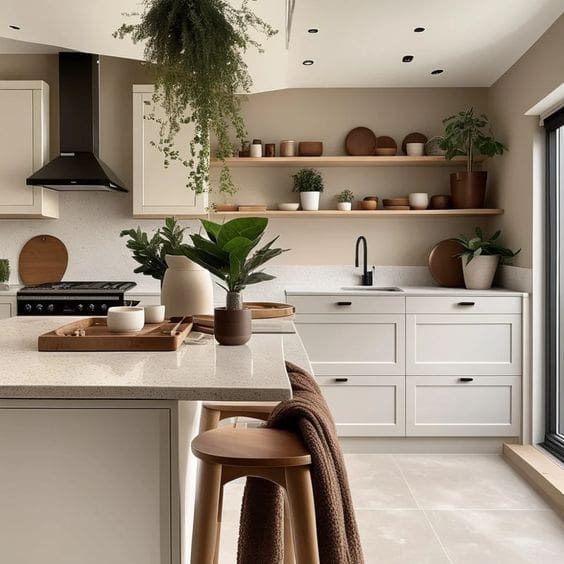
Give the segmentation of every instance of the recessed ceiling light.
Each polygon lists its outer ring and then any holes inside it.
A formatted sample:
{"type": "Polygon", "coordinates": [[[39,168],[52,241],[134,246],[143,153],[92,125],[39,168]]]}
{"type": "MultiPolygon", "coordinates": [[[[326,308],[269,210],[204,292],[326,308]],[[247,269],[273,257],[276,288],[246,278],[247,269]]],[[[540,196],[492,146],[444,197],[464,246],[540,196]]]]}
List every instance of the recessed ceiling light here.
{"type": "Polygon", "coordinates": [[[431,72],[432,75],[438,75],[444,72],[444,69],[436,69],[431,72]]]}
{"type": "Polygon", "coordinates": [[[303,61],[302,64],[306,66],[310,66],[314,64],[314,61],[312,60],[307,59],[303,61]]]}
{"type": "Polygon", "coordinates": [[[14,25],[9,25],[9,29],[10,28],[14,30],[19,30],[22,29],[18,26],[14,25]]]}
{"type": "Polygon", "coordinates": [[[307,33],[314,34],[318,33],[319,30],[316,28],[309,28],[307,31],[309,32],[307,33]]]}
{"type": "Polygon", "coordinates": [[[413,55],[406,55],[402,57],[402,62],[407,63],[409,63],[413,61],[414,57],[413,55]]]}
{"type": "Polygon", "coordinates": [[[423,27],[416,27],[412,30],[416,33],[420,33],[425,31],[425,28],[423,27]]]}

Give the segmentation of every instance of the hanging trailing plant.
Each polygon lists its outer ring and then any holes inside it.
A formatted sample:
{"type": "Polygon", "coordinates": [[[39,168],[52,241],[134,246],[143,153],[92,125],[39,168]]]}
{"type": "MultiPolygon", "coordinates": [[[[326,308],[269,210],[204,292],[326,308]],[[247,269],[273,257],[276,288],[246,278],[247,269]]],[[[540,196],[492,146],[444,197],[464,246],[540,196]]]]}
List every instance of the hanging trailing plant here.
{"type": "Polygon", "coordinates": [[[249,92],[252,81],[242,55],[250,48],[255,48],[262,52],[261,44],[250,36],[251,29],[257,30],[269,37],[277,32],[250,10],[248,0],[243,0],[240,8],[233,7],[225,0],[144,0],[145,10],[140,14],[127,14],[141,17],[139,23],[122,25],[113,35],[122,38],[128,35],[136,42],[145,41],[144,56],[152,71],[155,85],[154,104],[164,107],[166,119],[158,118],[153,111],[147,116],[160,124],[160,139],[153,145],[163,153],[165,166],[173,160],[179,160],[189,169],[187,186],[197,193],[205,192],[209,178],[209,145],[211,134],[215,136],[218,145],[217,156],[223,163],[219,179],[220,192],[233,194],[236,190],[225,160],[232,152],[230,133],[233,128],[238,139],[243,140],[247,135],[241,112],[240,94],[249,92]],[[193,122],[195,134],[186,154],[176,148],[174,142],[181,125],[193,122]]]}

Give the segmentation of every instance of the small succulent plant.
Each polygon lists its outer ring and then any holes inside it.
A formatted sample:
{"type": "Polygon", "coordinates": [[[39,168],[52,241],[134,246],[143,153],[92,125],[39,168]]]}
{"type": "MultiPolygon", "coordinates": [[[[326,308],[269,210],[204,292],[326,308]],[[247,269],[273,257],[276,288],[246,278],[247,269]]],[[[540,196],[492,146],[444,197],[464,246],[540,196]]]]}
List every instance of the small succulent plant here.
{"type": "Polygon", "coordinates": [[[348,189],[345,189],[337,195],[337,201],[341,203],[346,202],[351,203],[354,199],[354,195],[352,191],[348,189]]]}

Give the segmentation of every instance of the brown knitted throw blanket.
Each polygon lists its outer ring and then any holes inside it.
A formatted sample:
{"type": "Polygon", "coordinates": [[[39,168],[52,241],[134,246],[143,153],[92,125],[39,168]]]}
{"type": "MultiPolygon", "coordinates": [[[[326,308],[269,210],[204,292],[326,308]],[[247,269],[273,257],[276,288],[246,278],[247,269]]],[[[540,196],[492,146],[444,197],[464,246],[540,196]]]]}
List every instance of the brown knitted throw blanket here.
{"type": "MultiPolygon", "coordinates": [[[[286,365],[293,392],[293,398],[280,403],[273,411],[265,426],[272,428],[291,430],[301,437],[312,457],[311,473],[316,511],[317,532],[320,564],[363,564],[364,560],[343,457],[330,411],[313,376],[287,361],[286,365]]],[[[283,491],[277,484],[258,478],[247,478],[241,514],[238,553],[238,564],[279,564],[283,562],[283,491]]]]}

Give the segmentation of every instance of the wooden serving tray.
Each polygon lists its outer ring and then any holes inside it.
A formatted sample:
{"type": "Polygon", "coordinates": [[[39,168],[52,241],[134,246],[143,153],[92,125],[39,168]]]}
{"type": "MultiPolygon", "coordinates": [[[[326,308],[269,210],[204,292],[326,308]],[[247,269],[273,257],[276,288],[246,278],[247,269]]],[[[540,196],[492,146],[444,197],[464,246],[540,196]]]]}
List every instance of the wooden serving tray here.
{"type": "Polygon", "coordinates": [[[156,324],[146,324],[140,332],[118,333],[113,333],[107,330],[107,317],[97,317],[93,318],[85,318],[63,326],[38,337],[38,351],[163,351],[174,351],[179,348],[192,328],[193,321],[189,316],[178,328],[175,336],[169,335],[176,323],[169,321],[156,324]],[[84,336],[74,336],[73,334],[76,330],[85,332],[84,336]],[[168,335],[163,332],[169,331],[168,335]]]}

